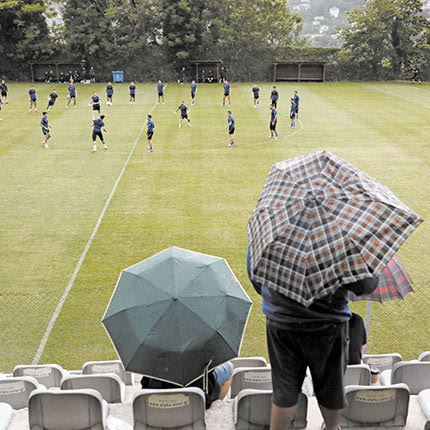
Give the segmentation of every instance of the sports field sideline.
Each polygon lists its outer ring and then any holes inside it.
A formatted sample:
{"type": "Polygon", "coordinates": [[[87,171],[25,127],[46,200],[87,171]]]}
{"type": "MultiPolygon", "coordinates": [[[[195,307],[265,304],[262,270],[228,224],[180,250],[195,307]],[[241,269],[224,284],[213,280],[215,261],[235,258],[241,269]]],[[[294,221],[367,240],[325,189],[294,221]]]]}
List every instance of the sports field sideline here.
{"type": "MultiPolygon", "coordinates": [[[[247,222],[263,186],[271,165],[275,162],[322,149],[332,151],[387,185],[402,201],[426,220],[430,219],[430,151],[429,132],[430,84],[412,85],[408,83],[373,83],[277,84],[280,95],[278,106],[278,141],[269,139],[269,95],[273,84],[259,83],[262,92],[260,109],[253,109],[252,83],[232,83],[232,109],[236,122],[236,146],[229,148],[226,107],[222,107],[222,85],[199,85],[195,106],[191,107],[191,127],[178,128],[179,115],[172,114],[183,99],[190,108],[189,85],[167,84],[164,105],[156,105],[156,83],[137,84],[136,106],[129,106],[127,84],[116,84],[112,107],[105,105],[105,84],[78,85],[78,107],[66,109],[66,84],[36,84],[39,113],[28,113],[28,83],[9,84],[9,104],[2,106],[0,126],[0,346],[0,371],[11,371],[15,364],[31,363],[37,358],[40,363],[55,362],[69,369],[80,368],[84,361],[115,358],[115,354],[100,322],[121,270],[172,245],[224,257],[254,302],[242,349],[242,355],[266,355],[265,328],[259,296],[254,292],[246,275],[247,222]],[[94,90],[102,97],[108,149],[92,154],[90,96],[94,90]],[[53,126],[49,149],[43,148],[40,121],[49,94],[55,86],[60,97],[49,115],[49,123],[53,126]],[[294,130],[289,127],[289,100],[296,89],[301,97],[300,115],[294,130]],[[154,153],[147,153],[145,134],[145,117],[151,110],[155,124],[154,153]],[[42,348],[41,343],[56,307],[59,315],[42,348]],[[61,309],[57,306],[68,286],[69,291],[61,309]]],[[[421,351],[430,349],[430,272],[430,223],[424,222],[397,253],[414,282],[415,293],[408,295],[404,301],[371,305],[369,352],[400,352],[404,359],[415,359],[421,351]]],[[[363,317],[366,312],[366,303],[352,305],[363,317]]]]}

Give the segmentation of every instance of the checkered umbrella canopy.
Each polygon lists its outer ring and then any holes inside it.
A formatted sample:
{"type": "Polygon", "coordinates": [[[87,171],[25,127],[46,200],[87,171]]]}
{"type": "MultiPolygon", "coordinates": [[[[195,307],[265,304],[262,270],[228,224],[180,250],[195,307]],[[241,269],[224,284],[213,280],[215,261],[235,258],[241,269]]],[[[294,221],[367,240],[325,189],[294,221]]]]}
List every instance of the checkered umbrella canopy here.
{"type": "Polygon", "coordinates": [[[321,151],[273,164],[259,199],[248,223],[249,248],[252,277],[254,281],[265,285],[306,306],[310,306],[314,300],[335,292],[340,286],[372,276],[378,276],[401,245],[423,220],[396,197],[387,187],[339,157],[326,151],[321,151]]]}
{"type": "Polygon", "coordinates": [[[386,267],[382,271],[379,277],[379,284],[372,294],[365,296],[357,296],[353,293],[349,291],[348,294],[348,298],[353,301],[357,301],[364,300],[382,302],[389,300],[402,299],[409,293],[413,291],[412,282],[405,268],[395,255],[388,263],[386,267]]]}

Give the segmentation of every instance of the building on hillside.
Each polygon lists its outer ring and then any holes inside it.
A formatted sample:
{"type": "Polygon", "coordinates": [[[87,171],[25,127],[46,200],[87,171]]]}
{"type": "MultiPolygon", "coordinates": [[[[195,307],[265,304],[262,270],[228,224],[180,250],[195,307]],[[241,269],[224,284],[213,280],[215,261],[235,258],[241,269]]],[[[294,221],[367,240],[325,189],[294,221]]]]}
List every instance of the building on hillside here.
{"type": "Polygon", "coordinates": [[[339,16],[340,10],[337,6],[334,6],[330,7],[329,11],[330,15],[334,17],[335,18],[337,18],[339,16]]]}
{"type": "Polygon", "coordinates": [[[319,21],[315,21],[315,20],[311,23],[315,26],[320,26],[321,24],[321,22],[319,21]]]}
{"type": "Polygon", "coordinates": [[[322,25],[319,30],[320,35],[321,34],[327,32],[329,30],[329,26],[327,25],[322,25]]]}
{"type": "Polygon", "coordinates": [[[314,19],[314,21],[322,21],[324,20],[324,16],[315,16],[314,19]]]}

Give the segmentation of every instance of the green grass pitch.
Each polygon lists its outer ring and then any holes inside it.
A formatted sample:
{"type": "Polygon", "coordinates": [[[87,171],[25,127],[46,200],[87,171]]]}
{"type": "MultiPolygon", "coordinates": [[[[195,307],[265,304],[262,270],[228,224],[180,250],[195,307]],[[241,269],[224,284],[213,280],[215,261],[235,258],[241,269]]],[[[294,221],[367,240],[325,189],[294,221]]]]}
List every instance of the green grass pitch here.
{"type": "MultiPolygon", "coordinates": [[[[226,258],[238,278],[254,302],[240,355],[266,355],[264,320],[259,296],[254,292],[246,275],[247,222],[263,186],[271,165],[275,162],[322,149],[330,150],[384,183],[403,201],[425,219],[430,219],[430,154],[429,131],[430,85],[413,85],[406,83],[330,83],[322,84],[286,83],[277,85],[280,93],[278,129],[281,137],[275,141],[269,139],[269,96],[272,84],[259,84],[263,94],[260,109],[253,109],[252,83],[232,84],[232,111],[237,123],[236,147],[228,148],[227,107],[222,107],[222,87],[218,85],[199,85],[195,106],[191,107],[191,127],[178,128],[179,114],[172,113],[183,99],[190,106],[189,85],[168,84],[163,105],[155,105],[156,84],[137,84],[136,106],[128,104],[128,84],[115,84],[114,104],[110,108],[105,105],[105,84],[78,85],[78,107],[66,109],[66,85],[38,84],[39,113],[28,113],[28,84],[13,84],[9,85],[9,104],[2,106],[0,126],[0,371],[10,371],[15,364],[32,362],[50,320],[68,284],[129,155],[130,159],[106,210],[42,354],[39,363],[56,362],[69,369],[80,368],[85,360],[115,359],[115,353],[100,321],[121,270],[173,245],[226,258]],[[108,131],[105,135],[109,150],[91,154],[91,110],[87,102],[95,89],[102,98],[102,110],[108,131]],[[60,97],[48,117],[53,127],[49,150],[42,147],[40,120],[50,92],[55,86],[60,97]],[[299,120],[295,130],[289,127],[289,99],[296,89],[302,100],[299,120]],[[154,153],[147,153],[144,123],[151,109],[156,127],[153,141],[154,153]]],[[[424,222],[397,253],[414,281],[414,291],[404,301],[372,305],[371,314],[369,352],[400,352],[406,360],[429,348],[430,324],[428,316],[430,307],[430,223],[424,222]]],[[[364,316],[367,304],[359,303],[351,306],[364,316]]]]}

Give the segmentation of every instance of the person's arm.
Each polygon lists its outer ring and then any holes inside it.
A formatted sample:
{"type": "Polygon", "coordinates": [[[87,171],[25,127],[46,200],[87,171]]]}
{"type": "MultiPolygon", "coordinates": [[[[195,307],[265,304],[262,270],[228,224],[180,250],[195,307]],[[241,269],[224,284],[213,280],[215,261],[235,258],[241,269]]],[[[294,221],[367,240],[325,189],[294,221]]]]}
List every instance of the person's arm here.
{"type": "Polygon", "coordinates": [[[277,114],[276,114],[272,122],[272,124],[276,124],[275,123],[277,119],[277,114]]]}
{"type": "Polygon", "coordinates": [[[369,277],[359,281],[345,285],[344,287],[348,290],[353,292],[354,294],[358,296],[371,294],[378,286],[379,282],[379,277],[372,277],[374,278],[369,277]]]}
{"type": "Polygon", "coordinates": [[[107,132],[107,129],[103,126],[102,128],[104,132],[107,132]]]}
{"type": "Polygon", "coordinates": [[[248,247],[246,259],[247,273],[248,277],[250,280],[256,292],[260,295],[261,295],[261,285],[254,281],[252,279],[251,269],[250,264],[249,247],[248,247]]]}
{"type": "Polygon", "coordinates": [[[232,123],[231,121],[229,122],[228,123],[226,127],[225,126],[226,129],[230,127],[232,123]]]}

